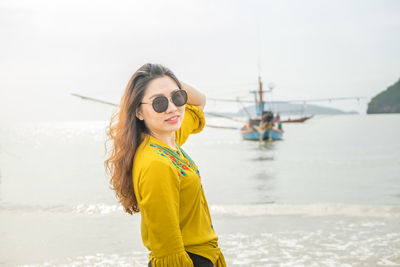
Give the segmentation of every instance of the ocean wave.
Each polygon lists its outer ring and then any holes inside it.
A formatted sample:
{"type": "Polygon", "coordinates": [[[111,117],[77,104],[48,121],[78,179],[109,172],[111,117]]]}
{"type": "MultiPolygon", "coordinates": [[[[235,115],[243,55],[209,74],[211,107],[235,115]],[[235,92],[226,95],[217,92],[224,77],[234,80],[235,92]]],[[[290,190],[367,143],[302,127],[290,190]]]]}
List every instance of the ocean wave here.
{"type": "Polygon", "coordinates": [[[320,216],[340,215],[343,216],[370,217],[400,217],[400,206],[382,205],[359,205],[340,203],[328,203],[306,204],[286,204],[273,203],[269,204],[243,205],[214,205],[210,207],[210,213],[217,214],[239,216],[251,216],[274,215],[297,215],[320,216]]]}
{"type": "MultiPolygon", "coordinates": [[[[316,216],[333,216],[338,215],[342,216],[369,217],[400,217],[400,206],[388,205],[360,205],[340,203],[295,204],[290,204],[271,203],[267,204],[230,205],[210,205],[210,211],[212,215],[216,215],[239,216],[243,217],[262,216],[268,215],[273,216],[297,215],[316,216]]],[[[124,213],[122,205],[101,203],[95,204],[61,205],[46,206],[42,205],[32,205],[5,203],[0,204],[0,211],[15,211],[38,212],[66,213],[87,214],[94,214],[103,215],[117,213],[124,213]]]]}
{"type": "Polygon", "coordinates": [[[102,203],[94,204],[89,204],[65,205],[36,205],[18,204],[4,203],[0,203],[0,211],[4,210],[11,211],[41,212],[62,213],[71,213],[94,214],[105,214],[114,213],[119,211],[123,211],[123,207],[119,205],[106,204],[102,203]]]}

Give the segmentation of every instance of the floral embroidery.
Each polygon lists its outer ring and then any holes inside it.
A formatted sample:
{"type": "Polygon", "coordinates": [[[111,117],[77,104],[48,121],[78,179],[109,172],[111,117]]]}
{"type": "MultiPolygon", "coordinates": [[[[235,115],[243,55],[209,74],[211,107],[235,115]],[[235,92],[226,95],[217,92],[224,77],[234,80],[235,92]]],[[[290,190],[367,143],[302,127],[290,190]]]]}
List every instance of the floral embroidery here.
{"type": "Polygon", "coordinates": [[[177,145],[178,147],[182,152],[183,156],[189,161],[189,165],[179,157],[179,151],[175,152],[174,150],[168,148],[151,142],[149,145],[155,149],[157,153],[158,154],[164,157],[169,158],[175,167],[176,167],[179,178],[179,179],[183,176],[187,176],[186,171],[190,169],[192,169],[198,176],[200,179],[200,173],[197,167],[191,158],[177,145]]]}

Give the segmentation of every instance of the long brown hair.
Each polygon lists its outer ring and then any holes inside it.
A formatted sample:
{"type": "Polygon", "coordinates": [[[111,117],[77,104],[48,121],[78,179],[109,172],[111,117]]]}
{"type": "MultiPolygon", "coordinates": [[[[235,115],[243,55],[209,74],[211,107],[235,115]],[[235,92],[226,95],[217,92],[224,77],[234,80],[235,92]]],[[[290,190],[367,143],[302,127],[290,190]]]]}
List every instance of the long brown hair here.
{"type": "Polygon", "coordinates": [[[143,121],[136,118],[136,111],[139,107],[145,93],[146,88],[151,80],[165,76],[168,76],[176,82],[179,88],[181,88],[181,84],[171,70],[161,65],[148,63],[139,68],[132,76],[129,81],[120,102],[119,110],[113,114],[106,132],[108,137],[105,145],[107,150],[107,142],[112,141],[111,152],[110,157],[104,161],[106,172],[111,176],[110,183],[117,197],[127,213],[131,214],[139,212],[137,200],[134,192],[132,172],[133,168],[133,160],[137,149],[143,140],[143,133],[150,133],[143,121]]]}

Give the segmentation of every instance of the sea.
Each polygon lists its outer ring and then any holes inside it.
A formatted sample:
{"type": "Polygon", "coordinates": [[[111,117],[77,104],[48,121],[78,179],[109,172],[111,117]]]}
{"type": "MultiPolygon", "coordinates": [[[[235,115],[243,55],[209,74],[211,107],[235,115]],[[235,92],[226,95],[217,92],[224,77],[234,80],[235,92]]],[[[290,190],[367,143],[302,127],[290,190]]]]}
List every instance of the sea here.
{"type": "MultiPolygon", "coordinates": [[[[284,140],[272,142],[246,141],[242,139],[238,129],[222,129],[207,127],[200,133],[191,135],[182,147],[198,165],[219,244],[228,266],[400,266],[400,114],[364,115],[344,115],[318,116],[303,123],[283,124],[284,140]]],[[[107,121],[77,121],[73,122],[31,122],[5,123],[0,126],[0,266],[147,266],[148,252],[142,242],[140,232],[140,214],[130,215],[124,212],[111,188],[103,163],[107,156],[105,148],[107,121]]],[[[207,117],[207,124],[240,127],[240,123],[207,117]]]]}

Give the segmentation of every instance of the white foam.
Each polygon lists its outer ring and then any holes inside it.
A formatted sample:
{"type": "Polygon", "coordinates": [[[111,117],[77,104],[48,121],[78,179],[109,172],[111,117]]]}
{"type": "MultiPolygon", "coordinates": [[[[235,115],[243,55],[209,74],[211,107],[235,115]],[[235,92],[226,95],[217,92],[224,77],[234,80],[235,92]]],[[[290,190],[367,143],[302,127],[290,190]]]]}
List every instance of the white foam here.
{"type": "Polygon", "coordinates": [[[74,206],[73,212],[76,213],[96,214],[107,214],[118,211],[123,211],[123,207],[118,205],[97,204],[93,204],[87,205],[81,204],[75,207],[74,206]]]}
{"type": "MultiPolygon", "coordinates": [[[[390,205],[359,205],[339,203],[298,204],[284,204],[272,203],[270,204],[227,205],[210,205],[210,212],[214,215],[225,215],[246,217],[267,215],[272,216],[299,215],[314,216],[329,216],[334,215],[360,217],[367,217],[400,218],[400,206],[390,205]]],[[[122,206],[117,204],[107,204],[103,203],[91,204],[80,204],[72,206],[62,205],[45,206],[37,205],[14,204],[6,203],[0,203],[0,210],[18,211],[19,210],[28,211],[51,212],[60,213],[68,212],[84,214],[94,214],[105,215],[115,213],[124,213],[122,206]]]]}
{"type": "MultiPolygon", "coordinates": [[[[273,231],[269,230],[256,233],[248,233],[236,232],[219,235],[219,245],[229,266],[256,266],[356,266],[362,265],[373,266],[383,265],[392,266],[399,266],[400,262],[399,246],[400,234],[396,230],[389,232],[382,232],[382,228],[364,229],[363,225],[365,220],[363,219],[355,223],[353,217],[348,220],[332,220],[328,228],[320,229],[317,225],[313,228],[291,230],[273,231]],[[339,229],[331,228],[336,225],[346,226],[339,229]],[[354,236],[358,237],[348,239],[354,236]]],[[[96,253],[74,257],[60,258],[48,261],[41,264],[24,265],[24,267],[49,266],[131,266],[146,266],[148,260],[147,251],[143,250],[132,252],[121,251],[121,254],[109,253],[96,253]]]]}
{"type": "MultiPolygon", "coordinates": [[[[400,217],[400,206],[380,205],[381,206],[369,205],[355,205],[339,203],[328,203],[296,205],[292,204],[281,204],[274,203],[270,204],[233,205],[210,205],[210,212],[214,215],[250,216],[258,216],[269,215],[273,216],[286,215],[328,216],[337,215],[344,216],[367,217],[400,217]]],[[[123,212],[123,208],[119,205],[97,204],[81,204],[72,208],[72,212],[76,213],[95,214],[107,214],[117,212],[123,212]]]]}

